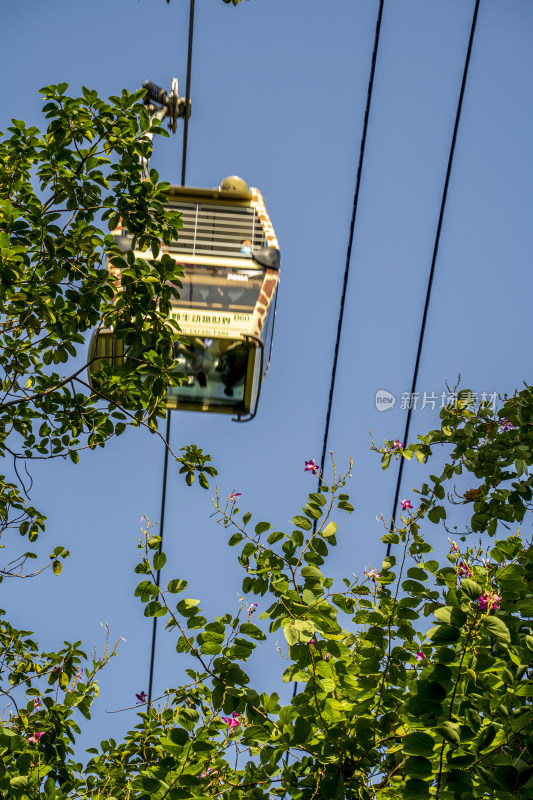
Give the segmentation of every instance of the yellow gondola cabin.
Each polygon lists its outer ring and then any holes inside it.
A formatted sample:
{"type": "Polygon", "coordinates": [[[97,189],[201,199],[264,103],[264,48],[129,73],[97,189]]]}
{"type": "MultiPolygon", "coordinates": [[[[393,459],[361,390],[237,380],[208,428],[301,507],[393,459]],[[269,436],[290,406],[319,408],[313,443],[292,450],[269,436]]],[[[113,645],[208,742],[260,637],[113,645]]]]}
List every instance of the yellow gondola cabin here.
{"type": "MultiPolygon", "coordinates": [[[[167,408],[234,414],[238,420],[250,419],[256,414],[261,384],[269,365],[275,310],[275,300],[279,279],[280,259],[279,246],[262,197],[258,189],[249,189],[239,177],[225,178],[218,189],[207,189],[173,186],[168,189],[168,208],[182,212],[183,226],[178,240],[165,249],[185,269],[180,299],[173,301],[171,314],[190,343],[176,342],[174,352],[176,371],[187,375],[187,381],[169,390],[165,400],[167,408]]],[[[93,385],[93,377],[99,366],[99,357],[118,365],[124,362],[124,345],[109,329],[99,329],[92,336],[89,358],[89,380],[93,385]]],[[[113,232],[123,252],[130,249],[131,237],[120,227],[113,232]]]]}

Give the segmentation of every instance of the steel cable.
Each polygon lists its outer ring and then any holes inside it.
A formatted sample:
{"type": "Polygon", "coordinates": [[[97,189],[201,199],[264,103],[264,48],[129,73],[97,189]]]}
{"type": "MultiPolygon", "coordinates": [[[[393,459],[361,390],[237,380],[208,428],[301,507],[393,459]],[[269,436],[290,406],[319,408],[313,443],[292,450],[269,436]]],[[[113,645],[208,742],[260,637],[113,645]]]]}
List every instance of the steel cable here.
{"type": "MultiPolygon", "coordinates": [[[[480,0],[476,0],[472,21],[470,35],[465,62],[453,133],[440,210],[426,295],[413,376],[410,396],[411,400],[409,404],[403,440],[404,444],[408,442],[412,412],[412,399],[415,393],[426,325],[434,275],[449,185],[460,119],[467,78],[477,21],[480,0]]],[[[398,472],[394,499],[391,517],[391,531],[394,524],[394,517],[398,503],[405,459],[401,456],[398,472]]],[[[391,541],[387,547],[386,555],[389,556],[391,552],[391,541]]]]}
{"type": "MultiPolygon", "coordinates": [[[[350,267],[352,249],[359,197],[362,171],[367,135],[369,117],[374,81],[376,63],[379,43],[384,0],[380,0],[376,24],[366,104],[356,179],[345,266],[334,354],[328,401],[320,466],[324,469],[327,447],[337,367],[338,357],[344,312],[344,308],[350,267]]],[[[313,526],[313,533],[316,532],[317,521],[315,520],[313,526]]],[[[319,478],[318,489],[321,482],[319,478]]]]}
{"type": "MultiPolygon", "coordinates": [[[[323,444],[320,466],[324,469],[332,407],[340,342],[343,320],[345,299],[346,295],[357,212],[366,142],[370,109],[373,90],[376,64],[383,12],[384,0],[379,0],[379,6],[376,24],[367,95],[355,186],[351,220],[350,224],[346,259],[337,330],[325,425],[323,444]]],[[[297,694],[297,682],[294,682],[293,697],[297,694]]],[[[316,531],[317,520],[313,522],[313,535],[316,531]]],[[[318,484],[319,491],[321,482],[319,478],[318,484]]]]}
{"type": "MultiPolygon", "coordinates": [[[[187,62],[185,111],[182,156],[181,185],[185,186],[187,157],[188,129],[192,60],[193,40],[194,12],[195,1],[190,0],[189,17],[188,49],[187,62]]],[[[162,552],[164,529],[169,449],[171,416],[171,412],[169,408],[167,416],[165,439],[166,443],[165,449],[162,488],[160,520],[160,543],[158,553],[162,552]]],[[[148,707],[151,703],[155,662],[155,654],[157,630],[157,617],[153,617],[153,621],[148,690],[148,707]]],[[[160,581],[160,569],[156,575],[156,585],[159,589],[160,581]]]]}

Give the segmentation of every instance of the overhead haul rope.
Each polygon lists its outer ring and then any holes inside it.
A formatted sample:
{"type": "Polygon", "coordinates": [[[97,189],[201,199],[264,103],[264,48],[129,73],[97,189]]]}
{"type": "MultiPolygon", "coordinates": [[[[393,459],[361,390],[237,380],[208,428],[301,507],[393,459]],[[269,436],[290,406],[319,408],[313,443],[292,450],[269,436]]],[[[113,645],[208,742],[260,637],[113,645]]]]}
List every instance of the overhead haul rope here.
{"type": "MultiPolygon", "coordinates": [[[[452,139],[441,204],[427,289],[416,357],[412,381],[410,398],[404,434],[403,442],[407,443],[409,435],[412,412],[412,399],[415,393],[421,356],[433,281],[448,191],[464,95],[476,26],[480,0],[476,0],[472,21],[470,36],[466,56],[452,139]]],[[[400,461],[391,516],[391,531],[394,524],[394,517],[398,503],[405,459],[400,456],[400,461]]],[[[389,556],[391,551],[391,541],[387,547],[386,555],[389,556]]]]}
{"type": "MultiPolygon", "coordinates": [[[[185,186],[188,134],[188,123],[190,111],[190,95],[194,16],[194,0],[190,0],[187,66],[185,111],[182,156],[181,185],[185,186]]],[[[165,438],[167,446],[165,447],[160,516],[160,539],[159,552],[162,552],[165,514],[168,465],[168,445],[170,440],[171,414],[171,409],[168,409],[166,424],[165,438]]],[[[153,617],[153,621],[148,692],[148,705],[151,705],[152,695],[157,627],[157,617],[153,617]]],[[[160,569],[156,575],[156,588],[160,587],[160,569]]]]}
{"type": "MultiPolygon", "coordinates": [[[[337,330],[328,402],[325,425],[322,452],[320,466],[324,469],[332,407],[342,326],[353,242],[356,217],[357,213],[362,170],[364,157],[370,109],[379,41],[384,0],[380,0],[375,32],[374,42],[365,112],[360,149],[349,234],[344,275],[337,330]]],[[[313,526],[313,533],[316,533],[317,521],[315,520],[313,526]]],[[[321,482],[319,478],[318,485],[319,490],[321,482]]]]}
{"type": "MultiPolygon", "coordinates": [[[[335,382],[339,349],[343,320],[345,299],[346,295],[354,233],[359,197],[362,169],[364,158],[369,116],[374,80],[376,63],[380,34],[384,0],[380,0],[377,18],[365,111],[354,195],[352,213],[350,226],[344,275],[337,330],[328,402],[321,459],[320,464],[324,469],[335,382]]],[[[297,694],[297,682],[294,682],[293,697],[297,694]]],[[[316,533],[317,520],[313,522],[313,534],[316,533]]],[[[318,484],[320,490],[321,481],[319,477],[318,484]]]]}
{"type": "Polygon", "coordinates": [[[187,67],[186,78],[186,87],[185,110],[182,158],[181,186],[185,185],[187,155],[188,133],[188,125],[190,113],[190,96],[191,74],[193,39],[194,11],[195,0],[190,0],[189,22],[188,45],[187,67]]]}

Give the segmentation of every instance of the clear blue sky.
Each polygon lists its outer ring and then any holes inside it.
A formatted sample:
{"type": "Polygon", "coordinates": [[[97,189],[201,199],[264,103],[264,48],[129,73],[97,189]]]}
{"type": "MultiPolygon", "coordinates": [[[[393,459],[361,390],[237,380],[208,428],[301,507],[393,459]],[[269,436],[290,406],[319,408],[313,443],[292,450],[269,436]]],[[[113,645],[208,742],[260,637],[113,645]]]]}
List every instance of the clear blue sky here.
{"type": "MultiPolygon", "coordinates": [[[[242,492],[242,507],[282,528],[298,510],[315,481],[303,471],[304,460],[320,456],[350,217],[378,2],[374,0],[251,0],[234,8],[216,0],[197,0],[187,183],[215,187],[225,175],[237,174],[262,190],[282,248],[282,276],[272,365],[255,422],[240,426],[225,418],[181,412],[172,416],[172,447],[194,442],[214,455],[221,493],[242,492]]],[[[406,413],[399,404],[384,414],[375,409],[375,391],[383,388],[399,396],[409,388],[474,0],[385,0],[384,12],[329,442],[341,467],[352,453],[355,463],[350,490],[356,513],[338,518],[340,547],[331,560],[331,574],[361,573],[367,564],[379,565],[384,549],[375,515],[390,512],[394,488],[394,472],[382,474],[378,458],[368,450],[370,430],[378,441],[401,437],[406,413]]],[[[510,392],[531,378],[531,191],[533,171],[531,91],[533,6],[529,0],[482,0],[448,200],[418,388],[438,395],[462,373],[462,385],[476,392],[510,392]]],[[[83,455],[78,466],[59,461],[35,467],[32,499],[50,518],[42,555],[61,542],[73,553],[60,579],[48,574],[31,582],[2,584],[3,603],[16,625],[34,630],[47,650],[81,637],[88,649],[104,644],[100,621],[110,622],[113,635],[127,640],[102,679],[102,692],[83,745],[120,733],[135,722],[131,713],[110,715],[106,712],[132,704],[135,692],[147,688],[151,623],[134,597],[137,530],[141,514],[158,520],[163,453],[156,438],[133,430],[101,451],[83,455]]],[[[41,126],[39,87],[67,80],[75,93],[85,84],[106,96],[137,88],[147,78],[168,88],[174,75],[185,85],[188,2],[156,0],[22,0],[6,9],[2,53],[0,130],[13,116],[41,126]]],[[[168,489],[165,578],[186,577],[209,617],[237,608],[241,577],[223,530],[212,521],[209,494],[195,486],[191,491],[171,468],[168,489]]],[[[174,651],[174,636],[159,634],[155,691],[179,683],[183,665],[174,651]]],[[[167,181],[180,181],[181,134],[159,143],[152,164],[167,181]]],[[[276,651],[276,635],[252,670],[259,685],[274,691],[284,666],[276,651]]],[[[439,411],[427,408],[412,415],[415,431],[434,428],[439,411]]],[[[406,470],[403,497],[422,480],[423,468],[415,465],[406,470]]],[[[429,534],[444,547],[446,534],[430,527],[429,534]]]]}

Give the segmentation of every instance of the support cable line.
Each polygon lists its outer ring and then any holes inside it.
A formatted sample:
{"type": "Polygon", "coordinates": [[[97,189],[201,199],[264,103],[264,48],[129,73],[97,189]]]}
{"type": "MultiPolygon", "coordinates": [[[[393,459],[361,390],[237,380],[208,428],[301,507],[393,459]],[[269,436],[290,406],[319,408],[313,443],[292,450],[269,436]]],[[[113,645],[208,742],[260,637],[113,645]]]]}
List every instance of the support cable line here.
{"type": "MultiPolygon", "coordinates": [[[[171,410],[169,409],[167,414],[165,438],[166,442],[164,457],[160,519],[160,532],[161,540],[158,553],[162,552],[162,546],[165,516],[168,463],[170,433],[171,419],[171,410]]],[[[148,704],[150,705],[152,698],[153,681],[155,657],[155,650],[157,630],[157,617],[154,617],[153,622],[149,676],[148,697],[148,704]]],[[[156,587],[159,588],[160,582],[160,570],[158,570],[156,576],[156,587]]]]}
{"type": "MultiPolygon", "coordinates": [[[[183,145],[182,154],[181,185],[185,185],[187,159],[188,125],[190,113],[190,96],[194,14],[194,0],[190,0],[189,17],[188,51],[187,60],[186,87],[183,145]]],[[[166,443],[164,457],[160,519],[160,543],[158,552],[162,553],[163,542],[166,500],[171,417],[172,412],[168,408],[167,413],[165,439],[166,443]]],[[[151,706],[154,673],[157,630],[157,617],[153,617],[153,621],[148,690],[147,703],[151,706]]],[[[159,589],[160,581],[160,569],[156,575],[156,585],[159,589]]]]}
{"type": "MultiPolygon", "coordinates": [[[[384,0],[380,0],[376,24],[367,96],[356,179],[351,220],[350,224],[346,259],[338,322],[333,362],[324,433],[323,445],[320,466],[324,468],[335,383],[339,348],[343,322],[344,308],[351,258],[352,248],[358,204],[369,117],[374,81],[383,10],[384,0]]],[[[293,697],[297,694],[297,682],[294,682],[293,697]]],[[[313,535],[316,531],[317,520],[313,522],[313,535]]],[[[319,491],[321,482],[319,477],[318,486],[319,491]]]]}
{"type": "Polygon", "coordinates": [[[182,160],[181,185],[185,186],[188,138],[188,127],[190,112],[190,98],[191,76],[193,40],[194,12],[195,0],[190,0],[189,21],[188,44],[186,83],[185,108],[182,160]]]}
{"type": "MultiPolygon", "coordinates": [[[[345,267],[336,338],[328,402],[326,416],[322,452],[320,464],[323,470],[325,462],[336,376],[339,348],[343,321],[345,300],[346,296],[355,226],[359,198],[362,170],[364,158],[370,109],[374,82],[375,71],[380,34],[384,0],[380,0],[376,25],[367,96],[357,172],[347,250],[345,267]]],[[[315,519],[313,526],[313,532],[315,534],[317,523],[315,519]]],[[[319,478],[318,485],[319,490],[321,482],[319,478]]]]}
{"type": "MultiPolygon", "coordinates": [[[[476,28],[480,0],[476,0],[472,21],[469,41],[466,56],[452,139],[445,180],[430,270],[420,331],[418,345],[413,374],[410,397],[413,398],[416,388],[430,300],[434,275],[440,240],[456,143],[471,54],[476,28]]],[[[400,456],[400,460],[391,517],[391,531],[394,524],[394,518],[399,499],[405,458],[400,456]]],[[[408,408],[403,440],[404,444],[408,442],[412,412],[412,401],[408,408]]],[[[389,556],[391,551],[391,544],[389,541],[385,555],[389,556]]]]}

